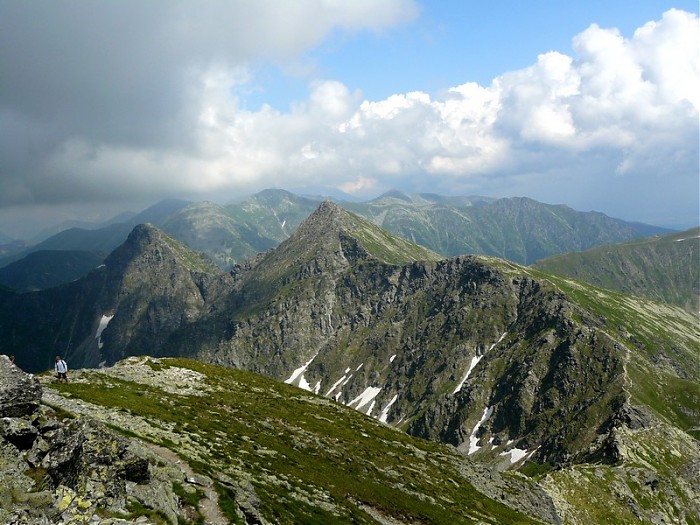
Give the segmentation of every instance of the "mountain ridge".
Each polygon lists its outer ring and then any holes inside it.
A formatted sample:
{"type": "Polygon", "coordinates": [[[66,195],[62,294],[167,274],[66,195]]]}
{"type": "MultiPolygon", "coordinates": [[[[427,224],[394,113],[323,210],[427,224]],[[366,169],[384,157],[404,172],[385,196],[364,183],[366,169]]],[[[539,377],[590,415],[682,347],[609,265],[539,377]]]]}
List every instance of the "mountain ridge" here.
{"type": "Polygon", "coordinates": [[[561,254],[537,262],[533,266],[540,269],[572,277],[602,287],[655,300],[659,300],[682,307],[692,312],[700,312],[700,227],[667,235],[640,239],[619,244],[599,246],[580,253],[561,254]]]}
{"type": "Polygon", "coordinates": [[[85,251],[58,250],[54,251],[45,250],[28,253],[24,259],[0,268],[0,283],[10,288],[20,291],[32,291],[50,288],[80,278],[102,263],[104,255],[85,251]]]}
{"type": "Polygon", "coordinates": [[[48,377],[28,378],[0,355],[0,375],[23,376],[34,388],[14,388],[7,397],[7,380],[0,384],[0,399],[14,401],[25,398],[52,405],[15,414],[14,427],[3,426],[0,435],[0,471],[5,482],[0,491],[12,491],[0,507],[0,518],[34,515],[61,516],[64,521],[87,521],[96,513],[108,523],[143,523],[146,516],[158,524],[233,523],[560,523],[550,498],[533,481],[505,474],[465,460],[450,447],[412,438],[347,408],[261,376],[184,359],[129,358],[110,368],[71,371],[71,382],[58,384],[48,377]],[[30,464],[41,461],[47,469],[32,469],[30,464]],[[32,489],[40,491],[27,509],[32,489]],[[29,440],[27,429],[42,437],[29,440]],[[21,428],[25,428],[25,441],[20,444],[21,428]],[[61,449],[70,448],[71,454],[60,454],[61,449]],[[108,427],[126,434],[120,437],[108,427]]]}
{"type": "MultiPolygon", "coordinates": [[[[687,509],[699,513],[690,495],[700,450],[694,433],[700,419],[699,334],[695,317],[679,309],[601,289],[501,259],[472,255],[446,259],[426,257],[431,252],[395,237],[332,203],[323,203],[285,242],[228,273],[191,263],[195,253],[150,225],[135,229],[128,244],[113,253],[99,273],[103,287],[93,292],[87,280],[68,287],[99,298],[83,302],[90,315],[61,318],[58,325],[90,326],[66,355],[77,365],[102,343],[100,357],[110,363],[147,350],[152,355],[191,356],[203,361],[249,370],[299,386],[418,436],[452,444],[464,454],[502,469],[517,468],[550,482],[552,494],[584,471],[615,480],[606,490],[605,504],[616,517],[628,519],[626,497],[634,501],[635,516],[648,521],[666,494],[674,502],[664,509],[664,519],[674,521],[687,509]],[[640,476],[652,476],[663,489],[648,495],[639,483],[640,476]],[[651,458],[647,451],[657,447],[672,455],[651,458]],[[98,323],[108,315],[113,316],[97,337],[98,323]],[[685,450],[678,460],[671,450],[685,450]]],[[[591,509],[580,501],[566,498],[563,503],[580,523],[591,509]]],[[[54,291],[27,295],[50,308],[54,291]]],[[[23,358],[22,347],[0,346],[0,350],[23,358]]],[[[6,334],[14,332],[2,309],[0,326],[6,334]]]]}
{"type": "MultiPolygon", "coordinates": [[[[364,203],[345,201],[336,201],[348,210],[371,220],[382,228],[426,247],[446,257],[465,254],[482,254],[507,258],[524,264],[556,253],[585,249],[594,245],[670,231],[661,228],[614,219],[597,212],[579,212],[562,205],[549,205],[525,198],[499,199],[478,196],[452,197],[429,194],[406,194],[393,190],[364,203]]],[[[315,210],[323,198],[296,195],[287,191],[268,189],[260,192],[237,204],[219,205],[178,200],[164,200],[134,216],[128,221],[114,224],[95,230],[75,228],[61,232],[33,246],[12,250],[12,254],[0,259],[2,266],[19,259],[33,251],[44,249],[73,249],[108,253],[124,241],[132,227],[139,223],[152,222],[195,250],[203,250],[225,270],[249,257],[273,247],[290,236],[299,224],[315,210]]]]}

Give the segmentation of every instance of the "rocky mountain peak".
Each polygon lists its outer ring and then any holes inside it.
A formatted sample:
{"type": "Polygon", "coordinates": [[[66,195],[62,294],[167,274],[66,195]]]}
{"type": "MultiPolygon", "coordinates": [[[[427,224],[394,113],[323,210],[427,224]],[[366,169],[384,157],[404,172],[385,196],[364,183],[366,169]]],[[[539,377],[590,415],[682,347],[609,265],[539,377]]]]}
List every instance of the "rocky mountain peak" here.
{"type": "Polygon", "coordinates": [[[428,249],[392,235],[366,220],[345,210],[327,199],[301,224],[293,235],[260,259],[250,277],[251,281],[256,281],[256,287],[262,282],[279,283],[288,281],[291,277],[305,279],[313,275],[324,275],[331,278],[345,271],[357,262],[370,260],[390,264],[406,264],[421,260],[426,261],[435,261],[442,258],[428,249]]]}
{"type": "Polygon", "coordinates": [[[317,230],[317,229],[337,231],[344,228],[348,229],[354,221],[352,219],[354,216],[330,200],[324,200],[312,214],[300,225],[300,229],[303,228],[302,232],[308,230],[317,230]]]}
{"type": "Polygon", "coordinates": [[[193,251],[169,236],[151,224],[146,223],[135,226],[124,243],[111,253],[105,260],[105,264],[112,272],[123,273],[128,269],[145,265],[152,267],[162,267],[166,265],[179,265],[192,272],[213,273],[218,273],[217,268],[208,258],[199,253],[193,251]]]}
{"type": "Polygon", "coordinates": [[[160,230],[151,223],[143,223],[135,226],[127,239],[127,242],[134,243],[151,241],[160,238],[161,234],[160,230]]]}
{"type": "Polygon", "coordinates": [[[131,261],[141,255],[145,252],[151,250],[158,244],[162,244],[162,234],[156,227],[151,224],[140,224],[134,227],[124,243],[112,252],[105,260],[105,264],[109,267],[114,267],[123,268],[131,261]]]}

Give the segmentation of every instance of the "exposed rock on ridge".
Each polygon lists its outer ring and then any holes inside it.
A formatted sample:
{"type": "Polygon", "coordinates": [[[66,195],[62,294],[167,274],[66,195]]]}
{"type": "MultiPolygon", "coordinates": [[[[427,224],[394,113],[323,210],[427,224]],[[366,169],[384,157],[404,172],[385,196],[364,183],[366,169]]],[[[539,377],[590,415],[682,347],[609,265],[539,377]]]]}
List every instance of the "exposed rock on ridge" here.
{"type": "Polygon", "coordinates": [[[18,368],[12,365],[8,357],[4,355],[0,355],[0,384],[2,387],[0,390],[0,417],[19,417],[26,416],[34,412],[39,406],[42,394],[42,387],[38,380],[32,376],[24,373],[18,368]]]}
{"type": "Polygon", "coordinates": [[[23,372],[9,362],[8,356],[0,355],[0,396],[4,407],[12,407],[12,416],[4,416],[0,424],[0,522],[7,524],[43,524],[58,523],[74,525],[88,523],[111,525],[131,523],[144,523],[144,516],[158,514],[158,522],[174,525],[194,522],[185,514],[185,506],[174,491],[174,484],[186,485],[185,476],[179,468],[169,465],[167,460],[148,451],[143,445],[123,437],[90,417],[61,420],[51,408],[38,404],[42,389],[36,378],[23,372]],[[16,389],[17,384],[31,385],[28,390],[16,389]]]}

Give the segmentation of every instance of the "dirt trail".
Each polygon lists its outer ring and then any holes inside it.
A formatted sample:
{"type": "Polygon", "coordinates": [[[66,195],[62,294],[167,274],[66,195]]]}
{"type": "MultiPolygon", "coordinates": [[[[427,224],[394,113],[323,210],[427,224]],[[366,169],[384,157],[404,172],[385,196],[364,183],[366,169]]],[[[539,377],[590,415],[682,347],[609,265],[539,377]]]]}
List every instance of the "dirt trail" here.
{"type": "Polygon", "coordinates": [[[199,501],[199,509],[208,525],[226,525],[230,522],[221,512],[218,503],[218,494],[211,480],[194,472],[188,463],[184,461],[175,453],[171,450],[165,447],[151,443],[143,443],[151,450],[165,460],[179,467],[185,474],[188,481],[200,488],[204,493],[204,498],[199,501]]]}

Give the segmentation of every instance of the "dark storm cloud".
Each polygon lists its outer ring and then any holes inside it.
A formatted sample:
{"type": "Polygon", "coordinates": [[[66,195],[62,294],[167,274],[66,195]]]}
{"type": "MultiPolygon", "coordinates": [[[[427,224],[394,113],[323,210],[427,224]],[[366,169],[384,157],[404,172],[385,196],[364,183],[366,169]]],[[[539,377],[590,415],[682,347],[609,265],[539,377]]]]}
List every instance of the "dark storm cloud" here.
{"type": "MultiPolygon", "coordinates": [[[[80,157],[87,162],[104,148],[186,153],[196,148],[193,135],[198,117],[197,99],[203,73],[214,67],[234,68],[255,59],[285,60],[319,42],[334,26],[349,29],[379,28],[395,23],[415,11],[407,0],[392,0],[377,6],[365,0],[341,6],[333,2],[304,0],[299,2],[255,1],[119,1],[7,1],[0,5],[0,204],[91,197],[96,193],[109,194],[123,187],[108,176],[97,182],[83,167],[54,162],[79,141],[80,157]]],[[[131,174],[132,191],[143,189],[137,174],[131,174]]]]}

